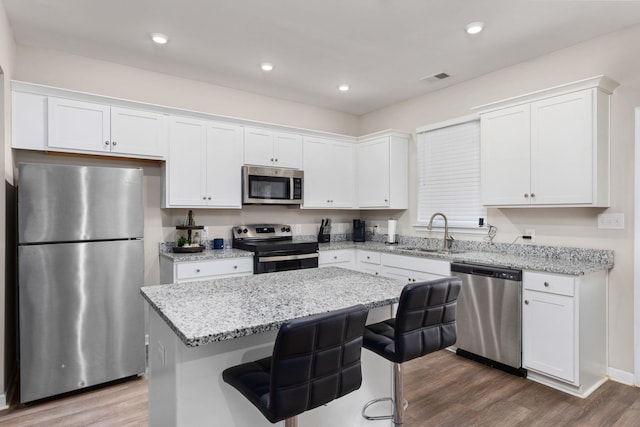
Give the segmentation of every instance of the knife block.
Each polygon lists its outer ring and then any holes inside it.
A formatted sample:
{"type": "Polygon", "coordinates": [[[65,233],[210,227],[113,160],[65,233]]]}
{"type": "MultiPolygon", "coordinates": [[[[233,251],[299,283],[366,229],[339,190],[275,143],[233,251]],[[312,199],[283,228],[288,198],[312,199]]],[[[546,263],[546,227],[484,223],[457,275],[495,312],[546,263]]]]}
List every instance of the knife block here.
{"type": "Polygon", "coordinates": [[[318,236],[318,242],[321,243],[326,243],[330,242],[331,225],[327,227],[321,227],[318,236]]]}

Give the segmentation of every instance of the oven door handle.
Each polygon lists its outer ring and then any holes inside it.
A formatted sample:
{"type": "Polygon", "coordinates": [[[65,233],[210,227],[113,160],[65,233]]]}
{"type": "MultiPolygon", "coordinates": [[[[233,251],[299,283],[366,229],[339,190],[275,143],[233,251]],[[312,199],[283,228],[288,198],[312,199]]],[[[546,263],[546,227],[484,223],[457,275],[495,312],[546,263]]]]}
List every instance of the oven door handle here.
{"type": "Polygon", "coordinates": [[[308,254],[290,255],[272,256],[258,257],[258,262],[272,262],[283,261],[296,260],[305,259],[318,258],[320,254],[316,253],[310,253],[308,254]]]}

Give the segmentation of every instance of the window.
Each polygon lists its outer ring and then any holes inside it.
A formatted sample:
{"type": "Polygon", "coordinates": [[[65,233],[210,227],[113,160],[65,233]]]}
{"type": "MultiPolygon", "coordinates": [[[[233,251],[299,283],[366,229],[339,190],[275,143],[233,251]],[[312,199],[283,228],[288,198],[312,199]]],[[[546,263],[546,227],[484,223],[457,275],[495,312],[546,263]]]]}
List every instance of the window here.
{"type": "MultiPolygon", "coordinates": [[[[480,128],[478,119],[468,117],[455,121],[417,129],[418,173],[418,207],[417,218],[419,227],[427,225],[432,215],[438,211],[447,216],[449,226],[455,228],[478,228],[478,217],[486,218],[486,209],[481,205],[480,192],[480,128]]],[[[445,221],[440,217],[434,220],[434,225],[443,226],[445,221]]]]}

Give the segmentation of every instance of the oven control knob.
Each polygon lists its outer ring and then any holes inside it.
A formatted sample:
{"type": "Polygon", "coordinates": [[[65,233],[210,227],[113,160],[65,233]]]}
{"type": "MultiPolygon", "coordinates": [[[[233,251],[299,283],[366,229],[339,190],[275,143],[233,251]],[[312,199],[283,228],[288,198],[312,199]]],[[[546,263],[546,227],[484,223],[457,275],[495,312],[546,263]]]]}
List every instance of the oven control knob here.
{"type": "Polygon", "coordinates": [[[239,234],[242,233],[242,229],[240,228],[239,228],[235,231],[239,234]]]}
{"type": "Polygon", "coordinates": [[[245,228],[241,231],[246,234],[247,232],[248,234],[248,229],[246,228],[245,228]]]}
{"type": "Polygon", "coordinates": [[[281,232],[283,232],[287,231],[286,227],[282,227],[281,230],[281,232]]]}
{"type": "Polygon", "coordinates": [[[287,232],[291,232],[291,228],[290,227],[286,227],[285,231],[287,232]]]}

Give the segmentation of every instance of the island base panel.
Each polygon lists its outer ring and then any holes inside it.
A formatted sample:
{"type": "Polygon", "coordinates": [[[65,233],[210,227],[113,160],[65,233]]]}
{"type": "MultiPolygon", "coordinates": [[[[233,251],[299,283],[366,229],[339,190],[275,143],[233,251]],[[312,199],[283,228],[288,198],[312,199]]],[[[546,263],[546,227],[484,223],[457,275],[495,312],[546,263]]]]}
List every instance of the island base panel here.
{"type": "MultiPolygon", "coordinates": [[[[231,427],[260,426],[274,426],[238,392],[222,380],[222,371],[228,367],[265,357],[271,354],[277,331],[272,331],[195,347],[187,347],[158,314],[154,309],[149,309],[149,425],[153,427],[160,426],[181,426],[222,425],[231,427]]],[[[361,415],[361,410],[365,403],[372,399],[391,395],[391,363],[363,348],[362,353],[363,382],[360,389],[330,403],[300,415],[298,422],[306,427],[333,427],[337,425],[364,426],[368,425],[361,415]]],[[[367,323],[373,323],[392,317],[392,305],[370,309],[367,323]]],[[[391,405],[383,403],[371,408],[373,415],[382,415],[391,413],[391,405]]],[[[381,426],[392,425],[385,421],[376,423],[381,426]]],[[[274,425],[284,426],[283,422],[274,425]]]]}

